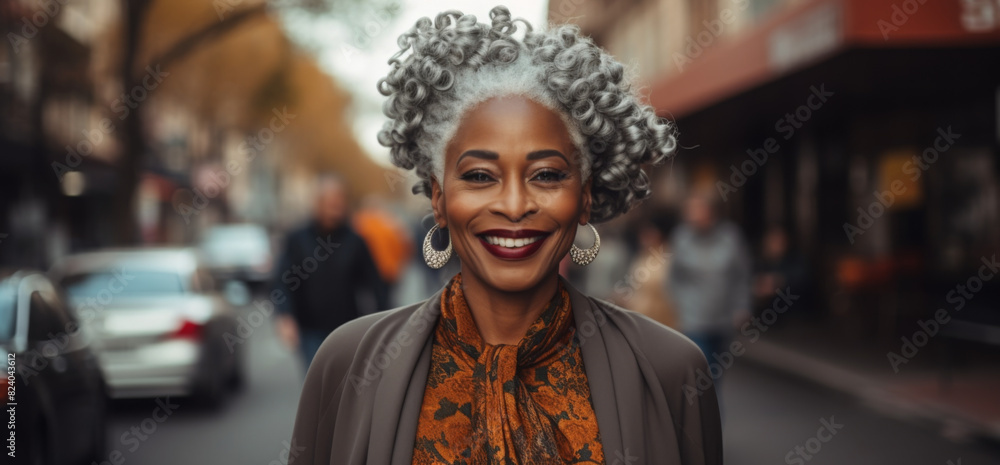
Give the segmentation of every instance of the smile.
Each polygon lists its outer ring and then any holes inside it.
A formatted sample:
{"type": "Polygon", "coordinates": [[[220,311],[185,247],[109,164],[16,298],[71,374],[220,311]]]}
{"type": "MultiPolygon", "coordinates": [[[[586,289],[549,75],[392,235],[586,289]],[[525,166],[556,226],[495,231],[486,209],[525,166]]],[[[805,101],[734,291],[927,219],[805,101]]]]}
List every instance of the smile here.
{"type": "Polygon", "coordinates": [[[516,248],[526,246],[543,238],[539,236],[528,238],[519,238],[517,239],[494,236],[484,236],[485,240],[492,245],[496,245],[507,248],[516,248]]]}
{"type": "Polygon", "coordinates": [[[550,233],[544,231],[530,230],[503,230],[493,229],[477,235],[487,251],[499,258],[513,260],[527,258],[539,249],[550,233]]]}

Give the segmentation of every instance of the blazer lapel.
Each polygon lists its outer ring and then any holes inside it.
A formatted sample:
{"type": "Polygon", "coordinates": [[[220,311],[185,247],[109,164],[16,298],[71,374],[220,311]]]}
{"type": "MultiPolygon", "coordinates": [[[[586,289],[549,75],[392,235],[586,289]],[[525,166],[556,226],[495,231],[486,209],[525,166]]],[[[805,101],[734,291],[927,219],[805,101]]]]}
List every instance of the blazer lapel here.
{"type": "Polygon", "coordinates": [[[429,337],[426,341],[410,381],[405,400],[400,414],[392,457],[392,465],[411,465],[412,457],[422,403],[431,361],[433,338],[429,337]]]}
{"type": "Polygon", "coordinates": [[[624,448],[617,398],[624,393],[617,393],[612,371],[612,367],[604,334],[611,330],[607,315],[593,304],[589,299],[566,280],[561,278],[569,293],[574,315],[577,338],[581,346],[581,352],[590,390],[593,406],[597,420],[606,462],[615,464],[617,459],[616,454],[621,454],[624,448]]]}
{"type": "Polygon", "coordinates": [[[408,319],[385,335],[372,359],[371,363],[382,370],[373,399],[371,431],[368,452],[368,464],[399,464],[410,463],[418,418],[430,362],[432,336],[440,311],[440,298],[443,288],[418,307],[408,319]],[[393,450],[401,452],[393,457],[393,450]]]}
{"type": "Polygon", "coordinates": [[[647,384],[631,345],[617,324],[622,320],[615,314],[616,310],[601,306],[598,310],[604,313],[607,323],[599,329],[604,337],[605,346],[611,367],[610,379],[615,389],[615,403],[620,424],[621,448],[613,450],[605,449],[605,453],[611,463],[629,464],[634,463],[656,463],[653,457],[649,456],[646,446],[657,440],[654,435],[662,433],[644,428],[650,416],[656,413],[649,411],[647,384]]]}

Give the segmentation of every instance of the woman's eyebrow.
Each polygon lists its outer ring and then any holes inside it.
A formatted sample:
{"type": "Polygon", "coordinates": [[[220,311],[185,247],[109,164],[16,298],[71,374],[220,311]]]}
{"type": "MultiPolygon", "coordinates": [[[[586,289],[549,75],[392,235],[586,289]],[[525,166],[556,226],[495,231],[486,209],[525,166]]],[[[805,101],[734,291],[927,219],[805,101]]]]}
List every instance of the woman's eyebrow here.
{"type": "MultiPolygon", "coordinates": [[[[464,152],[456,161],[456,167],[464,157],[469,156],[482,159],[491,160],[499,160],[499,154],[495,152],[484,150],[474,149],[464,152]]],[[[561,158],[568,164],[569,162],[563,154],[557,150],[551,149],[545,149],[531,152],[527,154],[527,160],[531,161],[554,156],[561,158]]]]}
{"type": "Polygon", "coordinates": [[[561,158],[568,164],[570,163],[563,154],[557,150],[549,149],[545,149],[547,150],[542,150],[530,152],[527,156],[527,160],[536,160],[544,158],[553,156],[557,156],[561,158]]]}
{"type": "Polygon", "coordinates": [[[469,156],[482,159],[491,160],[495,160],[499,159],[499,154],[495,152],[483,150],[468,150],[461,155],[456,161],[456,167],[464,157],[469,156]]]}

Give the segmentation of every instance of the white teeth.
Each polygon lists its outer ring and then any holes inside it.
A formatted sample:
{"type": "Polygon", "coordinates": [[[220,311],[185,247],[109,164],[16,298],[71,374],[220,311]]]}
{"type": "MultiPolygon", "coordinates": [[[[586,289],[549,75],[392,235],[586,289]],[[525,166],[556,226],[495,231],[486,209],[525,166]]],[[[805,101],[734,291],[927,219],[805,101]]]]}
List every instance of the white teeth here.
{"type": "Polygon", "coordinates": [[[506,238],[494,236],[485,236],[485,240],[490,244],[508,248],[516,248],[525,246],[535,242],[543,237],[541,236],[536,236],[528,238],[506,238]]]}

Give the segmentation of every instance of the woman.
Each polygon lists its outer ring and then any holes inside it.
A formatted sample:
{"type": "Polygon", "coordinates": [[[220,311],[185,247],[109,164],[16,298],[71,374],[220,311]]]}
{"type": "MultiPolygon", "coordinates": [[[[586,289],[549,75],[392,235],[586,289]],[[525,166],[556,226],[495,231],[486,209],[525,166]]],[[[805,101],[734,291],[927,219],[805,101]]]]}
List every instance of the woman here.
{"type": "Polygon", "coordinates": [[[578,226],[609,220],[629,209],[651,193],[640,164],[662,162],[676,147],[672,127],[639,101],[624,77],[623,67],[569,25],[538,33],[522,20],[513,21],[504,6],[490,11],[491,24],[478,23],[474,16],[451,11],[420,21],[398,39],[402,50],[391,58],[389,75],[378,83],[387,100],[383,110],[390,119],[378,137],[399,167],[415,170],[420,179],[414,191],[430,196],[435,223],[424,242],[424,260],[436,269],[457,254],[462,270],[427,301],[359,318],[337,329],[323,343],[306,377],[292,439],[289,464],[539,464],[562,463],[655,464],[721,464],[721,430],[716,397],[700,350],[680,334],[648,318],[582,294],[557,274],[560,260],[568,253],[578,266],[591,262],[600,248],[599,237],[587,250],[573,245],[578,226]],[[443,251],[431,246],[437,232],[448,242],[443,251]]]}

